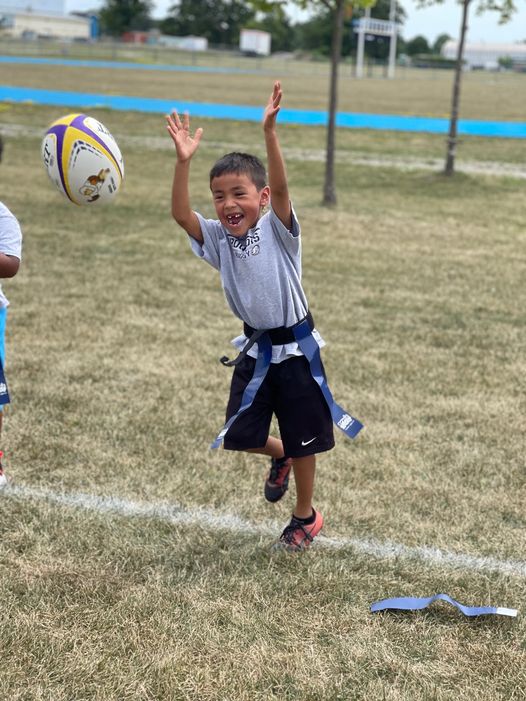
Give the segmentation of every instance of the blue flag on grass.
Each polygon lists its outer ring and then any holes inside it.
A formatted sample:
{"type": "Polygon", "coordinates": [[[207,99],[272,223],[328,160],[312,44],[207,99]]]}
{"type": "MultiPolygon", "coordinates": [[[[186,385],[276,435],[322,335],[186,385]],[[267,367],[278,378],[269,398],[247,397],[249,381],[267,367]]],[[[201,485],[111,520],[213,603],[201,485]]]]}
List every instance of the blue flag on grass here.
{"type": "Polygon", "coordinates": [[[513,617],[517,617],[517,610],[508,608],[487,606],[475,607],[464,606],[446,594],[441,593],[427,598],[421,598],[405,597],[385,599],[371,604],[371,612],[377,612],[385,610],[420,610],[428,607],[429,605],[437,600],[443,600],[455,606],[466,616],[471,617],[483,615],[501,615],[513,617]]]}

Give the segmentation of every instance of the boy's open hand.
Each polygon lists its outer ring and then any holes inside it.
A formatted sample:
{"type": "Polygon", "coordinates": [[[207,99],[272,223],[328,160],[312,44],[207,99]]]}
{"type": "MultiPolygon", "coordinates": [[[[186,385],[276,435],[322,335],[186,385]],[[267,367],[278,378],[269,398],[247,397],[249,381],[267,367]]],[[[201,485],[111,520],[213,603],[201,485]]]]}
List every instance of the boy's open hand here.
{"type": "Polygon", "coordinates": [[[275,81],[273,91],[269,99],[264,112],[263,121],[263,127],[265,131],[272,131],[275,127],[277,115],[280,109],[280,104],[282,97],[282,91],[280,81],[275,81]]]}
{"type": "Polygon", "coordinates": [[[182,123],[176,110],[170,115],[166,115],[167,129],[175,145],[178,159],[181,162],[189,160],[197,149],[203,132],[202,128],[197,129],[193,137],[190,134],[189,114],[185,112],[182,123]]]}

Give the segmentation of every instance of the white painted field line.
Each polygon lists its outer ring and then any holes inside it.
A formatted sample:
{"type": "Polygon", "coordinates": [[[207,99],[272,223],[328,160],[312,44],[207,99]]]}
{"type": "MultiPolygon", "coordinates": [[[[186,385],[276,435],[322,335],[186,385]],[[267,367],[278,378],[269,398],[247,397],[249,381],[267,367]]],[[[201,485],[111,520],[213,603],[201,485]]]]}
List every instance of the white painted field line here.
{"type": "MultiPolygon", "coordinates": [[[[176,525],[192,525],[207,529],[218,529],[240,534],[247,533],[251,535],[276,537],[281,527],[275,522],[267,522],[260,524],[254,524],[233,514],[219,512],[202,508],[188,508],[181,505],[158,502],[138,502],[118,497],[92,495],[84,493],[60,492],[27,486],[17,486],[13,485],[0,493],[0,498],[13,498],[45,501],[68,507],[79,508],[101,514],[107,514],[135,518],[148,518],[176,525]]],[[[412,547],[389,541],[380,541],[373,539],[349,538],[330,538],[319,535],[315,543],[325,548],[338,549],[348,548],[377,559],[392,559],[415,560],[432,565],[473,571],[494,572],[516,576],[522,578],[526,577],[526,561],[508,561],[490,557],[451,552],[428,546],[416,546],[412,547]]]]}
{"type": "Polygon", "coordinates": [[[68,507],[74,507],[102,514],[107,514],[135,518],[147,518],[176,525],[192,525],[210,529],[218,529],[238,533],[244,532],[253,535],[268,535],[275,534],[279,529],[279,525],[272,526],[268,523],[264,525],[253,524],[233,514],[222,513],[200,508],[189,508],[175,503],[151,502],[136,502],[116,496],[99,496],[85,493],[67,492],[56,492],[48,489],[17,485],[13,485],[0,492],[0,499],[5,496],[28,500],[46,501],[68,507]]]}

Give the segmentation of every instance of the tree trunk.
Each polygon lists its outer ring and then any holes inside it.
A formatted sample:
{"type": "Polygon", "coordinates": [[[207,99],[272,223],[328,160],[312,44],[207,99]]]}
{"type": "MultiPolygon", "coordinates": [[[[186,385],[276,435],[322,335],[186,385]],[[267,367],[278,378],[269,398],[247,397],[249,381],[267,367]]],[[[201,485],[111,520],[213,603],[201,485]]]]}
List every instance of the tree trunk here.
{"type": "Polygon", "coordinates": [[[322,205],[332,206],[336,204],[336,195],[334,177],[335,135],[337,104],[337,89],[339,64],[341,56],[344,12],[345,7],[344,0],[336,0],[333,21],[331,56],[330,93],[329,104],[329,118],[328,123],[325,179],[322,205]]]}
{"type": "Polygon", "coordinates": [[[444,174],[448,176],[453,176],[457,142],[457,127],[459,110],[460,92],[464,48],[467,29],[467,22],[469,5],[471,0],[463,0],[462,19],[461,31],[457,54],[453,89],[451,110],[449,130],[447,144],[447,153],[444,174]]]}

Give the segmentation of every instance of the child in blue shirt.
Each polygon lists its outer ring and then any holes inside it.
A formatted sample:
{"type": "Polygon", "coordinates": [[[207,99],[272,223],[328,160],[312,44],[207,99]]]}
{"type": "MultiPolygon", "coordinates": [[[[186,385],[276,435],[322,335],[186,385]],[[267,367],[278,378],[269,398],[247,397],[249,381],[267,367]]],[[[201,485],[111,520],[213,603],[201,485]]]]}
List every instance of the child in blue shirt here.
{"type": "MultiPolygon", "coordinates": [[[[0,202],[0,278],[10,278],[15,276],[18,271],[21,257],[22,236],[19,224],[16,218],[2,202],[0,202]]],[[[1,377],[0,386],[0,403],[8,397],[3,374],[3,369],[5,365],[5,330],[8,302],[0,286],[0,360],[1,366],[0,373],[1,377]]],[[[2,464],[2,454],[0,450],[0,489],[6,486],[7,480],[2,464]]],[[[3,420],[2,403],[0,404],[0,437],[1,433],[3,420]]]]}

